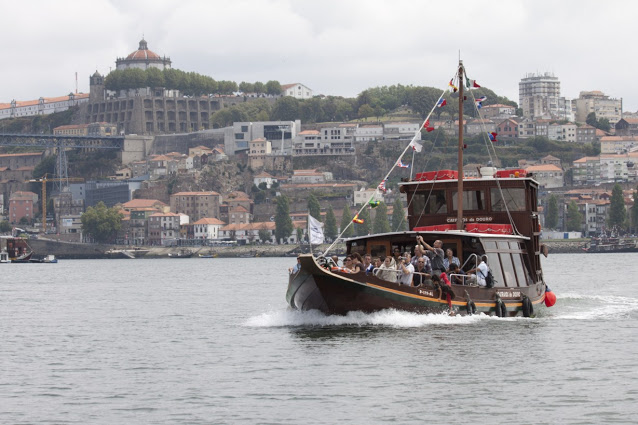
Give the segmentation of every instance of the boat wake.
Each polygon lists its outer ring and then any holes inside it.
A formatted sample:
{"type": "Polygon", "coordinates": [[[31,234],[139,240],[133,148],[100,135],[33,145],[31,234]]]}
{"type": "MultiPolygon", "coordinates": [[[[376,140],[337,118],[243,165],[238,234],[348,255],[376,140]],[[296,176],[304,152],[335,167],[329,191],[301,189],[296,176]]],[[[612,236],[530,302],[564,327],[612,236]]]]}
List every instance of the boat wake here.
{"type": "Polygon", "coordinates": [[[531,320],[520,318],[512,318],[502,319],[482,314],[470,316],[450,316],[444,313],[434,314],[421,314],[395,310],[385,310],[373,313],[351,312],[345,316],[326,315],[316,310],[308,311],[301,311],[290,309],[267,312],[250,318],[243,324],[248,327],[296,327],[317,326],[321,327],[340,326],[382,326],[397,328],[412,328],[436,325],[463,325],[476,323],[485,320],[531,320]]]}
{"type": "Polygon", "coordinates": [[[574,293],[565,293],[558,296],[557,306],[560,305],[560,309],[553,311],[551,317],[552,319],[573,320],[580,320],[605,319],[616,320],[622,318],[627,318],[632,315],[638,314],[638,299],[613,295],[585,295],[574,293]]]}

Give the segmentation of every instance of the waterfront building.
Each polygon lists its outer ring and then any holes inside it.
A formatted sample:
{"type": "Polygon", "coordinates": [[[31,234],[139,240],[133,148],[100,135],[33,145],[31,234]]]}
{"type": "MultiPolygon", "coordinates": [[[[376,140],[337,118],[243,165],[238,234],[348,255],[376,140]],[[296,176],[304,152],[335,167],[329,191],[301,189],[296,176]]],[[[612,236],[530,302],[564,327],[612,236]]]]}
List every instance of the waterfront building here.
{"type": "Polygon", "coordinates": [[[182,213],[188,215],[193,222],[205,217],[220,218],[220,212],[221,197],[219,193],[212,191],[203,191],[201,192],[181,192],[170,195],[170,202],[171,212],[178,213],[182,213]]]}
{"type": "Polygon", "coordinates": [[[35,215],[35,209],[37,205],[38,195],[29,191],[16,191],[11,194],[9,198],[8,220],[12,224],[18,224],[22,218],[25,218],[29,223],[32,222],[35,215]]]}

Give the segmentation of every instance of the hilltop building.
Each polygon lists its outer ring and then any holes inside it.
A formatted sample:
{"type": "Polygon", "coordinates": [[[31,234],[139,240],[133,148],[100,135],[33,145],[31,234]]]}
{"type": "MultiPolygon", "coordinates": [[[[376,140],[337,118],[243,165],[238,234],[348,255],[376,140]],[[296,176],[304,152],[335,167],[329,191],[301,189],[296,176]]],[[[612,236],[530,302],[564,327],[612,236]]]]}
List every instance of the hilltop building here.
{"type": "Polygon", "coordinates": [[[83,104],[88,103],[89,99],[89,94],[79,93],[72,93],[66,96],[52,97],[41,97],[36,100],[19,101],[13,100],[9,103],[0,103],[0,119],[52,114],[53,113],[66,111],[71,107],[83,104]]]}
{"type": "Polygon", "coordinates": [[[582,91],[578,99],[575,99],[576,113],[576,122],[585,123],[588,115],[594,111],[598,120],[605,118],[608,119],[612,128],[622,119],[622,99],[613,99],[599,91],[582,91]]]}
{"type": "Polygon", "coordinates": [[[547,72],[543,74],[528,74],[519,82],[519,105],[523,110],[523,116],[530,119],[559,117],[560,80],[552,74],[547,72]]]}

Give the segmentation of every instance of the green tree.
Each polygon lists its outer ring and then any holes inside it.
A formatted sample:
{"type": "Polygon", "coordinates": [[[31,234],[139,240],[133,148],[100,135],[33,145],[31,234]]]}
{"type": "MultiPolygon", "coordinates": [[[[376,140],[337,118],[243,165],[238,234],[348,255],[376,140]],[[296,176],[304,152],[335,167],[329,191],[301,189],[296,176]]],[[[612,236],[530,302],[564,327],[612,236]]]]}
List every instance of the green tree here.
{"type": "Polygon", "coordinates": [[[598,122],[595,111],[588,114],[586,118],[586,124],[590,125],[597,128],[598,126],[598,122]]]}
{"type": "Polygon", "coordinates": [[[365,236],[370,234],[372,226],[371,225],[371,220],[369,210],[370,209],[366,206],[361,212],[358,217],[359,219],[363,220],[363,223],[355,223],[355,231],[358,236],[365,236]]]}
{"type": "Polygon", "coordinates": [[[100,201],[96,206],[87,208],[86,212],[81,216],[82,228],[83,233],[92,237],[97,242],[112,242],[121,226],[121,221],[123,216],[116,208],[107,208],[104,202],[100,201]]]}
{"type": "Polygon", "coordinates": [[[582,231],[583,219],[582,214],[581,214],[575,201],[572,200],[568,205],[566,221],[567,231],[582,231]]]}
{"type": "Polygon", "coordinates": [[[603,131],[607,132],[611,130],[611,125],[608,118],[602,118],[598,120],[598,128],[603,131]]]}
{"type": "Polygon", "coordinates": [[[400,198],[401,197],[397,197],[393,205],[392,222],[392,229],[395,231],[402,231],[407,230],[407,223],[403,207],[403,204],[400,198]]]}
{"type": "Polygon", "coordinates": [[[340,224],[341,224],[340,228],[341,234],[343,238],[348,238],[354,236],[354,229],[352,223],[353,216],[348,205],[346,204],[343,211],[340,224]]]}
{"type": "Polygon", "coordinates": [[[297,241],[300,245],[303,241],[303,228],[299,227],[297,227],[296,230],[296,235],[297,241]]]}
{"type": "Polygon", "coordinates": [[[0,221],[0,233],[8,233],[12,228],[11,224],[6,220],[2,220],[4,221],[0,221]]]}
{"type": "Polygon", "coordinates": [[[275,231],[275,236],[278,243],[281,243],[282,239],[288,239],[292,233],[293,229],[293,225],[289,210],[289,198],[283,195],[278,197],[276,202],[277,204],[276,208],[275,223],[276,228],[275,231]]]}
{"type": "Polygon", "coordinates": [[[269,230],[265,229],[259,229],[258,234],[260,240],[265,243],[266,242],[271,240],[271,233],[269,230]]]}
{"type": "Polygon", "coordinates": [[[626,212],[622,188],[619,184],[615,184],[612,190],[612,195],[610,201],[609,213],[608,220],[608,224],[610,228],[622,228],[626,218],[626,212]]]}
{"type": "Polygon", "coordinates": [[[558,213],[558,200],[556,195],[552,194],[548,199],[547,205],[547,209],[545,215],[545,226],[549,229],[556,229],[558,225],[559,214],[558,213]]]}
{"type": "Polygon", "coordinates": [[[276,101],[272,109],[271,118],[273,120],[290,121],[295,120],[299,118],[299,100],[295,98],[288,96],[284,96],[276,101]]]}
{"type": "Polygon", "coordinates": [[[364,118],[366,121],[368,117],[374,116],[375,112],[373,108],[368,104],[363,104],[365,105],[360,106],[358,110],[358,114],[359,118],[364,118]]]}
{"type": "Polygon", "coordinates": [[[308,199],[307,206],[309,214],[316,219],[320,221],[321,221],[321,212],[320,214],[321,209],[320,204],[316,197],[313,193],[311,193],[308,199]]]}
{"type": "Polygon", "coordinates": [[[266,93],[270,95],[280,95],[282,91],[281,84],[277,81],[273,80],[269,80],[265,85],[266,93]]]}
{"type": "Polygon", "coordinates": [[[373,233],[387,233],[391,231],[391,230],[387,215],[387,207],[385,203],[381,202],[379,206],[376,207],[375,212],[375,216],[373,226],[373,233]]]}
{"type": "Polygon", "coordinates": [[[326,215],[326,219],[324,229],[324,236],[328,239],[332,241],[337,237],[338,232],[336,218],[333,210],[331,205],[329,205],[326,215]]]}
{"type": "Polygon", "coordinates": [[[160,69],[153,67],[151,67],[145,70],[146,76],[146,85],[153,88],[156,87],[165,87],[165,82],[164,75],[160,69]]]}

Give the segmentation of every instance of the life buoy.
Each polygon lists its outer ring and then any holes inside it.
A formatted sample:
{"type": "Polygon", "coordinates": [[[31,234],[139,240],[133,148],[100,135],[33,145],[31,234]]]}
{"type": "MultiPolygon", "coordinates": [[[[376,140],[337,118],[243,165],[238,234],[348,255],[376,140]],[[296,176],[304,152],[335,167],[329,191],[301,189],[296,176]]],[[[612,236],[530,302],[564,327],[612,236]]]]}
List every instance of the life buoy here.
{"type": "Polygon", "coordinates": [[[531,317],[534,313],[533,305],[530,299],[525,295],[523,295],[522,302],[522,308],[523,316],[526,317],[531,317]]]}
{"type": "Polygon", "coordinates": [[[476,314],[476,306],[474,302],[471,299],[468,292],[466,291],[465,290],[466,300],[466,311],[468,315],[471,315],[476,314]]]}
{"type": "Polygon", "coordinates": [[[495,313],[497,317],[505,317],[507,314],[507,310],[504,302],[497,296],[496,302],[495,305],[495,313]]]}

